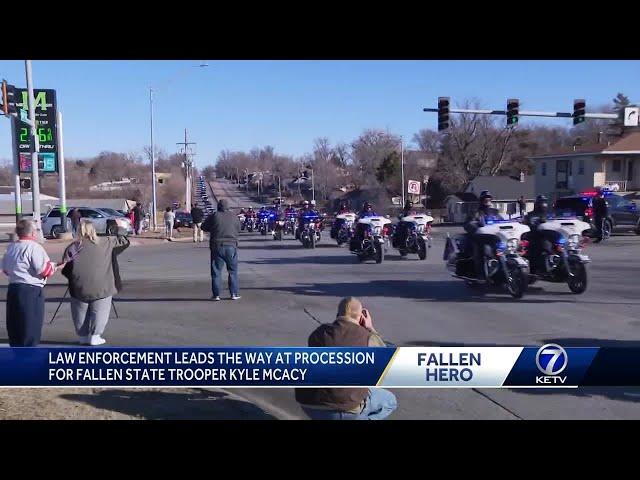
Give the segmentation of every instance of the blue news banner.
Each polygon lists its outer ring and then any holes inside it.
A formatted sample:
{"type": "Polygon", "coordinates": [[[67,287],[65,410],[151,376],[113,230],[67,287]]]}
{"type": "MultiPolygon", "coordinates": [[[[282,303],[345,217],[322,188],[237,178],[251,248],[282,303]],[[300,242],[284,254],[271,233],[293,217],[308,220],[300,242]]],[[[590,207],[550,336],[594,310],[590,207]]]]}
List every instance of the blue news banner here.
{"type": "Polygon", "coordinates": [[[640,348],[563,347],[554,343],[538,347],[472,347],[323,348],[289,347],[155,347],[0,348],[0,387],[315,387],[343,387],[438,388],[575,388],[583,386],[640,386],[640,348]]]}

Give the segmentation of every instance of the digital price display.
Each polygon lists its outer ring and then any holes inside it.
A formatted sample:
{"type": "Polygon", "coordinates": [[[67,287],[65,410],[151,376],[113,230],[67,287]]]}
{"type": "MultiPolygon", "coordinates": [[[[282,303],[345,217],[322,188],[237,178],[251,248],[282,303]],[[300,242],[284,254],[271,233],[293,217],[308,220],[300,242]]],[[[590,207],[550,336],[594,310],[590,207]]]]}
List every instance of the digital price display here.
{"type": "MultiPolygon", "coordinates": [[[[43,173],[58,173],[58,156],[57,133],[56,129],[57,119],[56,91],[52,89],[34,89],[35,105],[36,129],[39,145],[39,162],[38,169],[43,173]]],[[[31,173],[31,156],[34,147],[31,134],[31,127],[18,118],[14,118],[16,135],[15,142],[15,147],[18,153],[20,173],[31,173]]],[[[28,110],[28,89],[16,88],[15,92],[17,109],[28,110]]]]}

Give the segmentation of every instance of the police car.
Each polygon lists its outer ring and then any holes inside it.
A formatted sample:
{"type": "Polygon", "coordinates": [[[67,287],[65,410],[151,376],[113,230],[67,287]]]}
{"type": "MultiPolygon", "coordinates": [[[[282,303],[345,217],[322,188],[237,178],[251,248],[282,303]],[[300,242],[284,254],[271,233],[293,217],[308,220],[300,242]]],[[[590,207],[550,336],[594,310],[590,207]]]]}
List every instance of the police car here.
{"type": "MultiPolygon", "coordinates": [[[[608,205],[608,215],[605,221],[605,227],[611,232],[615,230],[633,230],[636,234],[640,235],[640,211],[634,202],[623,196],[604,189],[603,193],[608,205]]],[[[591,224],[595,229],[593,201],[599,192],[593,190],[589,190],[578,194],[559,198],[554,205],[555,211],[561,213],[570,213],[577,216],[580,219],[591,224]]]]}

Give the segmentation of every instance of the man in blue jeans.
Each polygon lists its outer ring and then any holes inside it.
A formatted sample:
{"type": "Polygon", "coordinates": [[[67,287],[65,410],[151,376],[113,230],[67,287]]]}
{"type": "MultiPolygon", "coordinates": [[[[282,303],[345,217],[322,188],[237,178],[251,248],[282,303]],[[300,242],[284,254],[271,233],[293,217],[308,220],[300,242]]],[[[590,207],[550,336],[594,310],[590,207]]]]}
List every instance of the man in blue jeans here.
{"type": "MultiPolygon", "coordinates": [[[[297,401],[309,417],[315,420],[383,420],[397,409],[397,400],[392,392],[379,388],[298,388],[295,393],[297,401]]],[[[340,301],[336,320],[331,324],[323,324],[310,335],[308,342],[309,347],[384,347],[385,343],[374,328],[371,314],[364,308],[359,300],[353,297],[346,297],[340,301]]]]}
{"type": "Polygon", "coordinates": [[[202,230],[210,234],[211,267],[212,285],[212,300],[220,301],[222,270],[226,264],[228,274],[228,282],[232,300],[240,300],[238,281],[238,237],[240,230],[240,222],[236,214],[228,210],[228,205],[226,199],[219,199],[217,205],[217,212],[208,216],[202,225],[202,230]]]}

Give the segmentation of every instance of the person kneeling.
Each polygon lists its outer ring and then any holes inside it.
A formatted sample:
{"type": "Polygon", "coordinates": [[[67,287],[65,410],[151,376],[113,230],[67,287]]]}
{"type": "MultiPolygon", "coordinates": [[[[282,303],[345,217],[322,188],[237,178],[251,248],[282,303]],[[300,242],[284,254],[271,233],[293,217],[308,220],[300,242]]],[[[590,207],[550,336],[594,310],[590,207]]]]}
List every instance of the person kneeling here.
{"type": "MultiPolygon", "coordinates": [[[[319,420],[383,420],[397,409],[397,400],[392,392],[379,388],[299,388],[295,390],[296,399],[310,419],[319,420]]],[[[321,325],[309,336],[308,347],[384,347],[385,343],[373,326],[371,314],[364,308],[359,300],[353,297],[346,297],[340,301],[336,320],[331,324],[321,325]]]]}

